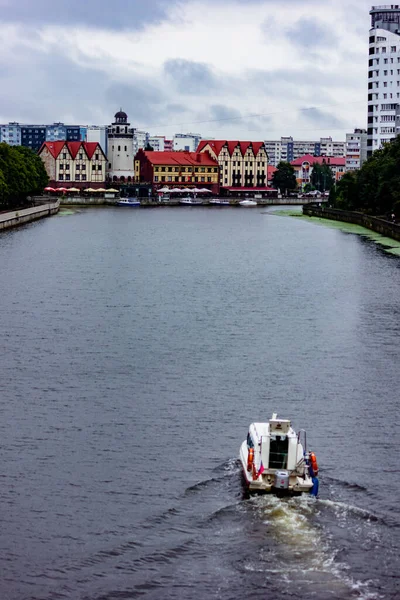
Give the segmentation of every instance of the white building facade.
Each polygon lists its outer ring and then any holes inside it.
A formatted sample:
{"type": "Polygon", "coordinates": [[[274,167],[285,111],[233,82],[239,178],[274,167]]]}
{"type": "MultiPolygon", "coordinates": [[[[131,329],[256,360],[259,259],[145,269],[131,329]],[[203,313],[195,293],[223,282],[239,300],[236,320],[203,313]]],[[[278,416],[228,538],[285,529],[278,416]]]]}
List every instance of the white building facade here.
{"type": "Polygon", "coordinates": [[[377,149],[394,138],[398,134],[397,122],[400,100],[400,5],[382,5],[373,7],[370,12],[371,18],[371,28],[369,34],[369,59],[368,82],[368,124],[367,155],[369,156],[377,149]]]}
{"type": "Polygon", "coordinates": [[[290,135],[277,140],[267,140],[264,142],[269,158],[269,165],[276,166],[282,161],[287,162],[291,162],[302,156],[309,154],[313,156],[325,156],[344,157],[346,154],[346,143],[343,141],[333,141],[331,137],[322,138],[318,141],[308,140],[295,140],[290,135]]]}
{"type": "Polygon", "coordinates": [[[107,145],[108,135],[107,126],[103,125],[88,125],[86,128],[86,142],[95,142],[99,143],[104,153],[107,155],[107,145]]]}
{"type": "Polygon", "coordinates": [[[173,140],[173,151],[184,151],[195,152],[202,138],[200,134],[194,133],[189,133],[185,134],[175,134],[173,140]]]}
{"type": "Polygon", "coordinates": [[[145,149],[146,146],[148,141],[149,136],[148,132],[142,130],[136,129],[137,130],[134,130],[133,142],[134,154],[135,156],[139,149],[145,149]]]}
{"type": "Polygon", "coordinates": [[[0,142],[6,143],[10,145],[21,145],[21,127],[19,123],[15,122],[11,122],[8,124],[2,124],[0,127],[0,142]]]}
{"type": "Polygon", "coordinates": [[[367,129],[355,129],[353,133],[346,134],[346,172],[360,169],[367,156],[367,129]]]}
{"type": "Polygon", "coordinates": [[[134,129],[130,127],[127,114],[121,110],[114,115],[114,122],[108,128],[107,168],[107,179],[116,182],[129,182],[133,180],[134,176],[134,145],[133,143],[134,129]]]}

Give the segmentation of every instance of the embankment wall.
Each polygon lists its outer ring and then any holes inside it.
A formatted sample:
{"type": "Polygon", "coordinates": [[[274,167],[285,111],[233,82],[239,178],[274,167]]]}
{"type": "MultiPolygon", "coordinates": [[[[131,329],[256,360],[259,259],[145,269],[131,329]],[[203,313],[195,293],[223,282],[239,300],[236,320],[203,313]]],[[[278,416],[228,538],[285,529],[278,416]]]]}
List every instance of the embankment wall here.
{"type": "Polygon", "coordinates": [[[0,231],[25,224],[25,223],[52,215],[58,212],[60,204],[59,199],[57,201],[39,205],[29,208],[6,212],[4,213],[0,213],[0,231]]]}

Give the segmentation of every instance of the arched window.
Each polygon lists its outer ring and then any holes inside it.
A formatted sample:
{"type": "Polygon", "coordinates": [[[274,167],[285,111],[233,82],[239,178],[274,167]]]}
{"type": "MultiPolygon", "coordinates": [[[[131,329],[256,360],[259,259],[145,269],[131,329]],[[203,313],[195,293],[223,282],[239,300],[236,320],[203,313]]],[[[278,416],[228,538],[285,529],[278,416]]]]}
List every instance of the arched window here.
{"type": "Polygon", "coordinates": [[[118,180],[117,176],[113,176],[113,181],[117,182],[116,181],[118,180]]]}
{"type": "Polygon", "coordinates": [[[122,176],[120,177],[120,181],[125,182],[125,178],[126,177],[122,176]]]}
{"type": "Polygon", "coordinates": [[[128,176],[127,181],[129,182],[133,181],[132,180],[131,176],[128,176]]]}

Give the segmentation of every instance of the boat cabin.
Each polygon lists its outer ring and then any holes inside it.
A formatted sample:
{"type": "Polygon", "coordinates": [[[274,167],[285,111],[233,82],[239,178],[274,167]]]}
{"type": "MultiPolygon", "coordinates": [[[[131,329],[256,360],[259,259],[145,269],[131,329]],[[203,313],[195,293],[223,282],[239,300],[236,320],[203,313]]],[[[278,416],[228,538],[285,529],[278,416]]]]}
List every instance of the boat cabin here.
{"type": "Polygon", "coordinates": [[[290,420],[282,419],[278,419],[275,414],[268,423],[254,423],[250,425],[247,441],[248,448],[254,448],[256,454],[259,454],[264,469],[271,469],[278,470],[282,469],[291,471],[295,469],[298,462],[302,457],[302,451],[299,445],[297,436],[291,426],[290,420]]]}

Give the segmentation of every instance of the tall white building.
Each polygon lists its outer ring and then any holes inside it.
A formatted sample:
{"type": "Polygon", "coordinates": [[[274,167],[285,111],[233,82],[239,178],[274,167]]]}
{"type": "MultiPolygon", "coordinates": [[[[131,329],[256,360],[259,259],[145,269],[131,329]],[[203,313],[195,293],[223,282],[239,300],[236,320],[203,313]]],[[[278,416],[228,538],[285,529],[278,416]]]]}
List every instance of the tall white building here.
{"type": "Polygon", "coordinates": [[[368,84],[368,124],[367,155],[371,156],[372,152],[391,140],[397,135],[396,127],[400,101],[400,5],[383,5],[372,7],[370,12],[371,18],[371,28],[369,34],[369,61],[368,84]]]}
{"type": "Polygon", "coordinates": [[[133,141],[134,129],[130,127],[127,114],[121,110],[114,115],[114,122],[108,128],[107,174],[108,179],[113,181],[128,182],[132,181],[134,174],[134,152],[133,141]]]}
{"type": "Polygon", "coordinates": [[[200,134],[194,133],[189,133],[185,134],[175,134],[173,140],[173,147],[174,151],[186,151],[195,152],[202,138],[200,134]]]}
{"type": "Polygon", "coordinates": [[[15,122],[10,122],[8,125],[3,123],[0,127],[0,142],[6,143],[10,145],[21,145],[21,127],[19,123],[15,122]]]}
{"type": "Polygon", "coordinates": [[[107,155],[107,138],[108,140],[107,131],[107,127],[103,125],[88,125],[86,128],[86,142],[95,142],[99,143],[104,153],[107,155]]]}
{"type": "Polygon", "coordinates": [[[152,147],[154,151],[162,151],[162,153],[165,149],[165,136],[149,136],[148,139],[148,144],[152,147]]]}
{"type": "Polygon", "coordinates": [[[346,134],[346,172],[360,169],[367,156],[367,131],[364,129],[354,129],[354,132],[346,134]]]}
{"type": "Polygon", "coordinates": [[[149,133],[145,131],[136,129],[134,132],[133,142],[134,154],[135,154],[135,156],[139,149],[144,149],[146,146],[148,141],[149,135],[149,133]]]}

